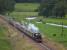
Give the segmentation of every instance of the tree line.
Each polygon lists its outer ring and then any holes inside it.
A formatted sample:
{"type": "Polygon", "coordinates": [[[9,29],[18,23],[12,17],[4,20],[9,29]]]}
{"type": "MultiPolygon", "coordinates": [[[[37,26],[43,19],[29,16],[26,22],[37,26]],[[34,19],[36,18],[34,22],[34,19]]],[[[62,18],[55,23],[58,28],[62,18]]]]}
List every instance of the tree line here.
{"type": "Polygon", "coordinates": [[[0,0],[0,14],[4,14],[8,13],[8,14],[13,11],[14,11],[16,2],[21,2],[19,3],[23,2],[22,3],[26,2],[30,3],[29,2],[33,3],[31,2],[40,2],[42,0],[0,0]]]}
{"type": "Polygon", "coordinates": [[[0,0],[0,14],[4,14],[9,13],[13,11],[15,6],[15,0],[0,0]]]}
{"type": "Polygon", "coordinates": [[[16,2],[22,2],[23,3],[23,2],[40,2],[40,7],[38,8],[38,11],[39,11],[39,15],[45,16],[45,17],[57,17],[58,18],[58,17],[65,17],[66,14],[67,14],[67,0],[0,0],[0,14],[10,13],[11,12],[14,11],[15,8],[15,4],[16,2]],[[17,1],[15,2],[15,1],[17,1]]]}
{"type": "Polygon", "coordinates": [[[39,15],[42,15],[46,17],[58,17],[56,18],[61,17],[65,17],[65,16],[67,13],[67,0],[42,0],[42,1],[39,8],[39,15]]]}
{"type": "Polygon", "coordinates": [[[29,2],[34,3],[32,2],[36,3],[35,2],[37,3],[42,1],[40,0],[14,0],[18,3],[22,3],[26,2],[31,3],[29,2]]]}

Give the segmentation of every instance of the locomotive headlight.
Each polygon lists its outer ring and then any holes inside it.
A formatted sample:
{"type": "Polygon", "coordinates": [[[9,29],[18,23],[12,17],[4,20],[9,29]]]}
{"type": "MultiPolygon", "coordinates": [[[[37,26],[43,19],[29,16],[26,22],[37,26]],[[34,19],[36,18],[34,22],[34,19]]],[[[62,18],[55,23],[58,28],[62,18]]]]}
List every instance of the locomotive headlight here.
{"type": "Polygon", "coordinates": [[[37,33],[35,35],[37,36],[41,34],[37,33]]]}
{"type": "Polygon", "coordinates": [[[38,35],[37,32],[36,35],[38,35]]]}

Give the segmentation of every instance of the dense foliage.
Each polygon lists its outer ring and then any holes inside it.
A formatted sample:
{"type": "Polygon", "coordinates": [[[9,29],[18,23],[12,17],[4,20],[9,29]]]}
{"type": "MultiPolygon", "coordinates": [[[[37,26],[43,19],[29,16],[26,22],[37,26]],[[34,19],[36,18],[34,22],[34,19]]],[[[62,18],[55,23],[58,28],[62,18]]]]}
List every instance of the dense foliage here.
{"type": "Polygon", "coordinates": [[[29,2],[27,3],[32,2],[41,2],[41,0],[16,0],[16,2],[29,2]]]}
{"type": "Polygon", "coordinates": [[[38,14],[41,15],[48,17],[64,17],[66,15],[67,11],[67,0],[42,0],[42,2],[39,9],[40,13],[38,14]]]}
{"type": "Polygon", "coordinates": [[[15,1],[13,0],[0,0],[0,14],[4,14],[10,12],[12,12],[13,11],[15,6],[13,5],[15,5],[15,1]]]}

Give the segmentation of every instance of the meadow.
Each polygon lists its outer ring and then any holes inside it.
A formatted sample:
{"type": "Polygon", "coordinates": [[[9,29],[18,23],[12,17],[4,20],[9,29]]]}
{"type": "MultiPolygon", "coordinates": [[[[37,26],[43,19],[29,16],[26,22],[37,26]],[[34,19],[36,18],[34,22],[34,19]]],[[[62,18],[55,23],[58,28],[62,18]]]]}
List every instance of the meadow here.
{"type": "Polygon", "coordinates": [[[0,50],[11,50],[11,46],[10,42],[6,39],[6,34],[5,36],[7,29],[2,25],[0,25],[0,50]]]}
{"type": "Polygon", "coordinates": [[[15,7],[15,11],[22,12],[22,11],[25,12],[33,12],[37,10],[39,6],[39,4],[37,3],[22,3],[24,4],[20,3],[17,3],[15,7]]]}
{"type": "Polygon", "coordinates": [[[46,36],[51,39],[57,42],[61,43],[65,46],[67,47],[67,28],[63,28],[63,36],[61,36],[62,31],[62,27],[51,26],[44,23],[35,23],[39,20],[42,19],[44,21],[42,22],[51,23],[62,24],[62,21],[64,25],[67,25],[67,19],[63,19],[49,18],[43,18],[42,16],[38,16],[38,12],[35,12],[35,11],[39,6],[41,4],[37,3],[36,4],[34,3],[17,3],[15,7],[16,7],[15,11],[9,15],[14,18],[16,18],[14,19],[20,22],[24,20],[24,21],[28,21],[24,18],[32,16],[34,16],[38,18],[34,20],[31,20],[31,23],[34,23],[38,28],[39,26],[40,31],[45,35],[43,36],[46,36]],[[55,33],[56,36],[54,36],[55,33]],[[21,11],[20,12],[20,10],[21,10],[21,11]]]}

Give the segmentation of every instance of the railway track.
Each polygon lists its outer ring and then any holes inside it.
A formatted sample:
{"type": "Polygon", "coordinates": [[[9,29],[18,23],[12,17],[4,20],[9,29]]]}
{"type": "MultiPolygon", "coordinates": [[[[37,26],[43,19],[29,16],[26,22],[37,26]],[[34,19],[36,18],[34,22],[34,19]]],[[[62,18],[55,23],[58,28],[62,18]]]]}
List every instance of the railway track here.
{"type": "MultiPolygon", "coordinates": [[[[55,50],[49,47],[42,41],[42,43],[38,43],[32,38],[25,34],[27,36],[36,43],[38,44],[36,45],[38,45],[42,48],[44,49],[42,50],[55,50]]],[[[5,18],[1,16],[0,18],[1,18],[6,21],[8,22],[9,21],[5,20],[5,18]]],[[[25,33],[24,31],[23,33],[25,33]]],[[[17,29],[17,28],[16,27],[16,29],[17,29]]]]}
{"type": "Polygon", "coordinates": [[[47,49],[45,50],[52,50],[45,45],[41,43],[40,42],[40,46],[42,46],[42,47],[47,49]]]}
{"type": "Polygon", "coordinates": [[[44,48],[46,48],[46,50],[55,50],[53,49],[48,46],[43,42],[38,44],[44,48]]]}

